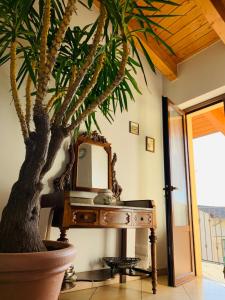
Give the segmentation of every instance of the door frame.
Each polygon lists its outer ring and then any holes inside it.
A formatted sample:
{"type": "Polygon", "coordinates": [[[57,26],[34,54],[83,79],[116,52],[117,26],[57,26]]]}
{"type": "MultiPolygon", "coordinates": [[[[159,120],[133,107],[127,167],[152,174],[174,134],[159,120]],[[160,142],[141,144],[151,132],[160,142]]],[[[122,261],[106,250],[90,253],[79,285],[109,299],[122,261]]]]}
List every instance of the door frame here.
{"type": "MultiPolygon", "coordinates": [[[[167,257],[168,279],[168,286],[172,286],[175,280],[174,267],[174,250],[172,244],[173,246],[173,226],[174,225],[170,226],[173,222],[172,213],[172,207],[171,194],[168,195],[169,201],[168,200],[167,202],[165,197],[166,215],[166,223],[167,245],[167,257]]],[[[167,122],[169,116],[168,114],[167,105],[167,101],[169,101],[167,97],[162,97],[162,110],[163,116],[162,120],[163,122],[163,144],[164,160],[164,176],[165,186],[167,183],[166,179],[170,178],[170,172],[171,168],[170,167],[169,152],[165,151],[170,148],[169,143],[169,133],[168,135],[169,130],[168,121],[167,122]]],[[[171,185],[171,182],[168,183],[171,185]]]]}
{"type": "Polygon", "coordinates": [[[190,178],[191,198],[192,210],[193,226],[194,248],[195,259],[196,275],[198,276],[202,276],[202,264],[201,243],[199,225],[199,218],[197,198],[195,173],[194,162],[193,138],[192,131],[192,125],[191,114],[211,107],[215,105],[223,102],[225,108],[225,94],[221,94],[223,95],[218,96],[185,109],[184,111],[186,116],[187,134],[188,149],[189,165],[190,178]]]}
{"type": "Polygon", "coordinates": [[[211,106],[218,103],[223,102],[225,103],[225,93],[220,95],[204,101],[192,106],[188,107],[183,110],[185,114],[186,115],[187,115],[194,112],[211,106]]]}
{"type": "Polygon", "coordinates": [[[190,232],[191,237],[192,235],[191,244],[191,256],[193,272],[186,276],[179,279],[175,279],[174,260],[173,237],[173,225],[172,204],[171,193],[168,193],[166,203],[166,221],[167,243],[167,251],[168,273],[168,282],[169,286],[177,286],[196,276],[195,246],[194,243],[195,243],[193,229],[193,219],[192,208],[191,191],[191,187],[189,167],[189,154],[187,136],[187,128],[186,113],[178,108],[173,102],[166,97],[162,97],[163,115],[163,123],[164,161],[164,165],[165,185],[171,186],[170,170],[171,172],[169,151],[170,147],[169,142],[169,131],[168,116],[169,118],[167,107],[168,107],[168,103],[171,104],[176,111],[183,116],[183,130],[184,142],[185,164],[187,186],[188,208],[188,213],[190,232]]]}

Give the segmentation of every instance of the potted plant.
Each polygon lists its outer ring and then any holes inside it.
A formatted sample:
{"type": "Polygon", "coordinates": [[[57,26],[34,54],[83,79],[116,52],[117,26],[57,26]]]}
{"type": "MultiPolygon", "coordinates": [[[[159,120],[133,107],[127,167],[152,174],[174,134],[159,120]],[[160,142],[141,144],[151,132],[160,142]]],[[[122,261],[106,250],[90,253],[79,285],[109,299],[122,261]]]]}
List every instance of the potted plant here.
{"type": "MultiPolygon", "coordinates": [[[[35,299],[48,300],[57,299],[64,271],[74,254],[74,250],[70,248],[50,251],[45,251],[50,247],[62,248],[61,244],[50,243],[44,244],[40,236],[38,227],[40,207],[39,199],[43,186],[42,181],[46,173],[50,170],[59,149],[63,141],[70,133],[79,130],[80,123],[85,122],[88,131],[93,123],[99,129],[95,114],[98,108],[110,122],[119,106],[121,111],[127,110],[128,99],[133,99],[132,87],[139,91],[137,84],[133,75],[137,68],[143,68],[137,49],[137,44],[141,48],[150,66],[154,71],[154,66],[141,40],[136,34],[141,31],[144,35],[150,34],[160,42],[166,45],[157,35],[153,27],[161,27],[153,19],[153,13],[159,10],[154,4],[158,3],[177,4],[171,1],[161,1],[143,0],[141,5],[131,0],[104,0],[96,2],[99,7],[99,14],[95,22],[82,28],[78,26],[69,27],[71,19],[76,10],[76,0],[70,0],[0,0],[0,65],[8,63],[9,67],[12,98],[20,125],[25,147],[25,158],[20,170],[18,179],[12,187],[8,202],[3,211],[0,226],[0,295],[6,300],[35,299]],[[25,85],[25,99],[22,104],[19,88],[25,85]],[[59,279],[54,292],[46,279],[53,283],[59,279]],[[136,29],[132,30],[130,26],[132,22],[136,22],[136,29]],[[25,274],[25,267],[33,276],[25,274]],[[53,280],[48,274],[53,273],[53,280]],[[46,270],[49,263],[50,270],[46,270]],[[62,259],[59,258],[62,251],[62,259]]],[[[93,0],[85,2],[78,1],[89,9],[93,7],[93,0]]]]}

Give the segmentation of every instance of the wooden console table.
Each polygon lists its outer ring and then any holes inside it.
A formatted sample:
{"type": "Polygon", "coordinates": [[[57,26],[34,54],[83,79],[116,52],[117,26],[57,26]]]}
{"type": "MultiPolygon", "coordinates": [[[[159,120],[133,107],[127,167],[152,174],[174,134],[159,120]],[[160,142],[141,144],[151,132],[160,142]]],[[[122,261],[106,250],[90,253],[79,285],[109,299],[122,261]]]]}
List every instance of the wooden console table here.
{"type": "MultiPolygon", "coordinates": [[[[152,288],[153,294],[156,294],[157,278],[156,253],[156,236],[155,232],[156,226],[156,217],[154,204],[152,200],[134,201],[124,201],[122,205],[118,206],[96,205],[73,203],[72,199],[67,192],[60,192],[42,196],[41,207],[53,207],[54,209],[53,226],[59,227],[61,232],[59,241],[68,242],[66,235],[66,231],[71,228],[117,228],[123,230],[122,247],[122,256],[126,256],[126,244],[124,241],[124,235],[126,229],[135,228],[146,228],[150,229],[150,234],[149,238],[151,246],[151,262],[152,288]]],[[[150,273],[146,271],[145,273],[150,273]]]]}

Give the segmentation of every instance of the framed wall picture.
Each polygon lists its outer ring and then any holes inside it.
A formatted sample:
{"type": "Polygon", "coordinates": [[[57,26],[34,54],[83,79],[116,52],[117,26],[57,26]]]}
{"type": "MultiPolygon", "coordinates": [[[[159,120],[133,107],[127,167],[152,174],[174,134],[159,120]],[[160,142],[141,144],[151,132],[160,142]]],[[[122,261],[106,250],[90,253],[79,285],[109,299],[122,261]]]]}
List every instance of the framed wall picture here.
{"type": "Polygon", "coordinates": [[[136,135],[139,135],[139,123],[131,121],[129,121],[129,132],[136,135]]]}
{"type": "Polygon", "coordinates": [[[155,139],[151,137],[146,136],[146,151],[153,152],[154,154],[155,150],[155,139]]]}

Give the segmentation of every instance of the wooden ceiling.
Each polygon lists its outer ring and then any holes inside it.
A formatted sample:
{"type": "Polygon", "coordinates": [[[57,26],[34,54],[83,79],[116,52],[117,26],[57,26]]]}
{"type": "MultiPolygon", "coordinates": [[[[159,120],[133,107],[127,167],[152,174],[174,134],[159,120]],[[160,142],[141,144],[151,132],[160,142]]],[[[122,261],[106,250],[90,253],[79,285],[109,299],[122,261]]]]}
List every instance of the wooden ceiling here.
{"type": "MultiPolygon", "coordinates": [[[[175,6],[159,2],[157,3],[153,1],[153,5],[161,11],[154,13],[160,15],[170,15],[170,17],[165,17],[153,18],[153,21],[157,21],[159,25],[165,28],[166,30],[156,27],[154,28],[158,35],[170,46],[171,46],[175,54],[169,53],[165,46],[155,40],[152,36],[148,35],[146,40],[145,36],[141,33],[136,33],[144,45],[157,69],[166,77],[170,80],[173,80],[177,78],[177,65],[193,55],[206,48],[218,41],[221,40],[225,43],[225,0],[171,0],[179,5],[175,6]]],[[[130,25],[131,29],[135,30],[136,24],[134,20],[130,25]]],[[[145,5],[142,0],[133,0],[138,2],[141,5],[145,5]]],[[[96,7],[99,7],[99,2],[95,0],[96,7]]],[[[145,14],[149,16],[147,9],[145,14]]]]}
{"type": "Polygon", "coordinates": [[[222,105],[221,107],[214,109],[208,111],[197,115],[192,117],[192,122],[193,138],[197,138],[214,133],[219,132],[223,133],[225,136],[225,121],[224,108],[222,105]]]}
{"type": "MultiPolygon", "coordinates": [[[[177,78],[177,64],[185,60],[201,50],[206,48],[220,39],[225,43],[225,0],[172,0],[180,5],[178,6],[173,6],[161,3],[153,3],[161,10],[154,14],[160,14],[164,15],[169,14],[174,16],[162,18],[157,18],[157,22],[167,30],[165,30],[156,27],[155,30],[160,37],[174,50],[175,55],[173,55],[167,51],[165,47],[158,43],[150,35],[147,42],[142,34],[138,34],[145,44],[152,59],[157,68],[169,79],[172,80],[177,78]]],[[[141,0],[137,3],[143,4],[141,0]]],[[[135,28],[134,22],[131,26],[135,28]]]]}
{"type": "Polygon", "coordinates": [[[201,9],[197,6],[195,0],[177,0],[175,1],[181,5],[178,7],[172,7],[167,4],[162,5],[160,9],[162,14],[179,15],[174,17],[166,18],[159,20],[159,24],[167,29],[170,32],[160,29],[156,29],[157,34],[170,46],[177,55],[172,57],[176,63],[181,62],[194,54],[200,50],[210,45],[219,39],[218,35],[216,33],[209,24],[206,18],[202,13],[201,9]]]}

